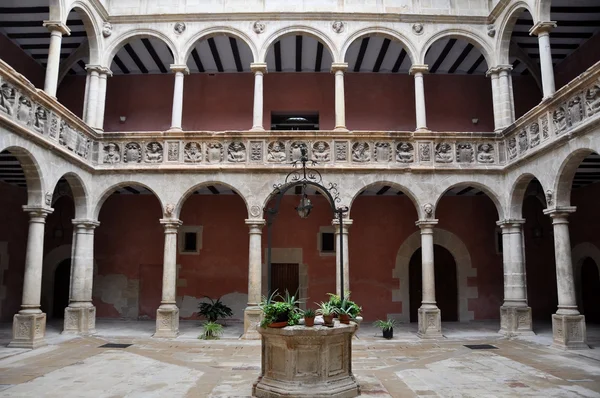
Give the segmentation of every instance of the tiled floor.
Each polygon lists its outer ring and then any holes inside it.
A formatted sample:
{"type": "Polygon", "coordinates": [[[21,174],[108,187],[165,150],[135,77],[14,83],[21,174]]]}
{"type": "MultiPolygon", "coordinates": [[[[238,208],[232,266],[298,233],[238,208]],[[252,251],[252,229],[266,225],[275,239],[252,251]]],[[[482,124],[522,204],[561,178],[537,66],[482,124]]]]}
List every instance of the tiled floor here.
{"type": "MultiPolygon", "coordinates": [[[[252,384],[260,371],[260,342],[239,340],[241,324],[229,325],[222,339],[217,341],[197,340],[200,330],[196,322],[181,322],[182,335],[175,340],[151,339],[154,324],[150,322],[99,321],[97,336],[84,338],[59,335],[60,325],[50,325],[48,334],[49,346],[32,351],[0,347],[0,397],[250,397],[252,384]],[[130,343],[130,347],[123,349],[98,348],[107,342],[130,343]]],[[[362,326],[353,342],[353,369],[365,397],[556,397],[600,397],[600,348],[578,352],[564,352],[549,348],[548,329],[541,328],[538,335],[528,339],[506,339],[498,334],[494,323],[467,324],[446,324],[444,330],[446,338],[434,341],[422,341],[416,337],[412,325],[397,327],[394,339],[389,341],[377,336],[377,331],[368,325],[362,326]],[[491,350],[471,350],[464,344],[490,344],[498,348],[491,350]]],[[[9,325],[0,325],[0,343],[6,343],[10,337],[9,325]]],[[[589,327],[593,346],[598,343],[599,328],[589,327]]]]}

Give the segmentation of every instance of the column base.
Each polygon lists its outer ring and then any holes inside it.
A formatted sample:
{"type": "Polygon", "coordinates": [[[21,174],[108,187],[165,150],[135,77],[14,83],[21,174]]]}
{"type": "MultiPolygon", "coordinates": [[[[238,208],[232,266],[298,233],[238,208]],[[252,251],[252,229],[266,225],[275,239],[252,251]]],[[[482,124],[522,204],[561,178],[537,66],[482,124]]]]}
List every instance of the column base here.
{"type": "Polygon", "coordinates": [[[342,126],[336,126],[334,129],[334,131],[339,132],[348,132],[350,131],[346,128],[348,127],[342,126]]]}
{"type": "Polygon", "coordinates": [[[241,338],[248,340],[260,340],[261,336],[257,330],[257,328],[260,324],[262,316],[262,312],[259,307],[247,307],[244,311],[244,332],[241,338]]]}
{"type": "Polygon", "coordinates": [[[181,127],[171,127],[166,131],[169,132],[181,132],[183,131],[181,127]]]}
{"type": "Polygon", "coordinates": [[[503,306],[500,307],[501,325],[500,333],[507,336],[522,335],[532,335],[536,334],[532,330],[532,312],[530,307],[519,307],[503,306]]]}
{"type": "Polygon", "coordinates": [[[62,334],[92,335],[96,333],[95,327],[96,309],[94,306],[87,306],[83,307],[66,307],[64,315],[64,328],[62,334]]]}
{"type": "Polygon", "coordinates": [[[553,347],[565,350],[580,349],[588,349],[587,340],[585,318],[583,315],[563,315],[553,314],[552,317],[553,339],[553,347]]]}
{"type": "Polygon", "coordinates": [[[266,130],[261,126],[254,126],[248,131],[255,132],[263,132],[266,130]]]}
{"type": "Polygon", "coordinates": [[[441,330],[441,311],[437,308],[425,308],[421,307],[418,311],[418,331],[417,336],[421,338],[442,338],[443,336],[441,330]]]}
{"type": "Polygon", "coordinates": [[[170,307],[157,308],[156,324],[156,331],[153,337],[160,338],[176,338],[179,334],[179,309],[174,305],[170,307]]]}
{"type": "Polygon", "coordinates": [[[46,313],[36,313],[34,314],[15,314],[13,318],[13,338],[7,347],[16,348],[23,348],[33,349],[48,345],[45,339],[46,319],[46,313]]]}

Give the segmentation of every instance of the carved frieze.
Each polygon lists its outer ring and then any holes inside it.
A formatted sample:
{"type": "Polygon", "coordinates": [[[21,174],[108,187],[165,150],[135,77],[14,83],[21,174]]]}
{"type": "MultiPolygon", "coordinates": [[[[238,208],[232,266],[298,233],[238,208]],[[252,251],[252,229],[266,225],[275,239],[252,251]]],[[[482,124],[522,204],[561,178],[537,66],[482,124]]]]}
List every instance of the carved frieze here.
{"type": "Polygon", "coordinates": [[[494,148],[492,144],[486,143],[482,143],[484,144],[479,144],[477,148],[477,161],[480,163],[484,163],[488,164],[490,163],[494,163],[494,148]]]}
{"type": "Polygon", "coordinates": [[[254,162],[258,162],[262,161],[263,157],[263,142],[261,141],[251,141],[250,144],[250,160],[254,162]]]}
{"type": "Polygon", "coordinates": [[[335,160],[340,162],[344,162],[348,160],[348,142],[346,141],[336,141],[335,144],[335,160]]]}
{"type": "Polygon", "coordinates": [[[565,109],[561,106],[560,107],[553,111],[553,116],[552,116],[556,135],[557,134],[559,134],[563,132],[567,129],[567,120],[565,112],[565,109]]]}
{"type": "Polygon", "coordinates": [[[389,142],[376,142],[374,147],[373,158],[374,162],[384,163],[389,163],[392,159],[392,153],[391,146],[389,142]]]}
{"type": "Polygon", "coordinates": [[[61,121],[59,136],[59,144],[65,147],[69,150],[73,152],[82,157],[87,158],[91,142],[86,136],[72,128],[66,121],[62,120],[61,121]]]}
{"type": "Polygon", "coordinates": [[[50,137],[56,139],[58,133],[59,127],[59,120],[56,114],[52,113],[51,114],[50,124],[49,135],[50,137]]]}
{"type": "Polygon", "coordinates": [[[568,101],[568,126],[571,127],[579,123],[583,120],[583,108],[581,103],[581,99],[579,96],[575,96],[568,101]]]}
{"type": "Polygon", "coordinates": [[[414,148],[412,144],[407,142],[399,142],[396,147],[396,161],[403,163],[412,163],[414,160],[414,148]]]}
{"type": "Polygon", "coordinates": [[[355,142],[352,147],[352,161],[357,162],[368,162],[371,160],[370,145],[366,142],[355,142]]]}
{"type": "Polygon", "coordinates": [[[275,163],[282,163],[286,161],[285,144],[281,141],[273,141],[268,144],[267,151],[267,161],[275,163]]]}
{"type": "Polygon", "coordinates": [[[120,162],[121,158],[120,149],[117,143],[110,142],[105,144],[103,148],[104,154],[103,163],[108,164],[115,164],[120,162]]]}
{"type": "Polygon", "coordinates": [[[163,146],[158,142],[154,141],[147,144],[145,150],[146,148],[145,155],[145,161],[149,163],[159,163],[163,161],[163,146]]]}
{"type": "Polygon", "coordinates": [[[184,148],[184,163],[197,163],[202,161],[202,153],[201,144],[194,142],[188,142],[184,148]]]}
{"type": "Polygon", "coordinates": [[[142,154],[141,147],[138,143],[134,142],[129,142],[131,143],[126,144],[123,158],[123,163],[140,163],[142,160],[142,154]]]}
{"type": "Polygon", "coordinates": [[[545,140],[549,138],[549,126],[548,119],[546,115],[545,115],[541,118],[541,122],[542,136],[544,140],[545,140]]]}
{"type": "Polygon", "coordinates": [[[457,162],[464,163],[473,163],[475,159],[473,145],[470,143],[457,143],[456,148],[456,156],[457,162]]]}
{"type": "Polygon", "coordinates": [[[224,159],[224,149],[222,144],[217,142],[209,142],[206,146],[206,161],[210,163],[221,163],[224,159]]]}
{"type": "Polygon", "coordinates": [[[507,146],[508,156],[510,160],[514,159],[517,155],[517,147],[516,136],[515,138],[514,136],[509,138],[507,142],[507,146]]]}
{"type": "Polygon", "coordinates": [[[328,142],[322,141],[318,141],[313,144],[312,149],[312,160],[319,162],[330,162],[330,146],[328,142]]]}
{"type": "Polygon", "coordinates": [[[233,141],[235,142],[230,143],[228,147],[228,161],[231,162],[237,163],[246,161],[246,147],[242,142],[238,141],[233,141]]]}
{"type": "Polygon", "coordinates": [[[20,96],[17,109],[17,120],[22,123],[26,125],[31,125],[33,117],[33,110],[32,103],[30,99],[24,96],[20,96]]]}
{"type": "Polygon", "coordinates": [[[302,155],[302,148],[307,148],[306,143],[299,141],[294,141],[290,146],[290,160],[293,162],[299,161],[301,159],[302,155]]]}
{"type": "Polygon", "coordinates": [[[49,134],[49,128],[48,117],[49,113],[47,109],[38,104],[34,114],[33,127],[38,133],[45,135],[49,134]]]}
{"type": "Polygon", "coordinates": [[[169,142],[167,145],[167,158],[169,162],[175,162],[179,160],[179,142],[169,142]]]}
{"type": "Polygon", "coordinates": [[[453,161],[452,147],[449,143],[443,142],[437,144],[435,148],[435,161],[439,163],[449,163],[453,161]]]}
{"type": "Polygon", "coordinates": [[[419,146],[419,153],[420,161],[431,161],[431,144],[429,143],[420,143],[419,146]]]}
{"type": "Polygon", "coordinates": [[[0,87],[0,110],[9,116],[14,116],[14,108],[15,102],[16,92],[15,88],[11,85],[7,83],[3,83],[0,87]]]}
{"type": "Polygon", "coordinates": [[[540,129],[539,124],[534,122],[529,126],[530,138],[530,147],[533,148],[540,144],[540,129]]]}
{"type": "Polygon", "coordinates": [[[524,153],[522,152],[526,152],[529,148],[529,142],[528,138],[527,131],[524,130],[519,133],[518,139],[519,147],[519,152],[524,153]]]}
{"type": "Polygon", "coordinates": [[[600,111],[600,84],[595,84],[586,91],[585,98],[585,104],[587,118],[592,116],[600,111]]]}

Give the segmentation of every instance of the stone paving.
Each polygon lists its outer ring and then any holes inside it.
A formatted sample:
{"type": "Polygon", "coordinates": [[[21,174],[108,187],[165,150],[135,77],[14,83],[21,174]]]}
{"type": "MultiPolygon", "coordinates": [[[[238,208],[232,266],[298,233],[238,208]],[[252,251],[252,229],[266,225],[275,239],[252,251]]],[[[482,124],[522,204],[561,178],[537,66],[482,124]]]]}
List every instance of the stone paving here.
{"type": "MultiPolygon", "coordinates": [[[[197,340],[200,330],[195,322],[182,322],[182,335],[176,340],[150,338],[153,322],[99,322],[98,335],[84,338],[59,335],[60,325],[50,325],[48,336],[50,345],[33,351],[0,347],[0,397],[247,397],[251,395],[251,386],[260,371],[260,342],[238,340],[242,327],[238,324],[229,325],[223,338],[217,341],[197,340]],[[126,348],[100,348],[106,342],[133,344],[126,348]]],[[[394,339],[389,341],[377,336],[377,331],[367,325],[362,326],[353,342],[353,370],[366,397],[600,397],[600,348],[578,352],[564,352],[548,347],[547,331],[528,339],[506,339],[496,333],[494,324],[445,325],[446,338],[432,341],[416,339],[414,325],[403,325],[396,331],[394,339]],[[497,349],[477,350],[467,348],[465,344],[491,344],[497,349]]],[[[6,343],[11,336],[7,325],[0,325],[0,343],[6,343]]],[[[599,336],[600,328],[590,328],[591,336],[599,336]]],[[[592,346],[600,346],[599,340],[592,340],[592,346]]]]}

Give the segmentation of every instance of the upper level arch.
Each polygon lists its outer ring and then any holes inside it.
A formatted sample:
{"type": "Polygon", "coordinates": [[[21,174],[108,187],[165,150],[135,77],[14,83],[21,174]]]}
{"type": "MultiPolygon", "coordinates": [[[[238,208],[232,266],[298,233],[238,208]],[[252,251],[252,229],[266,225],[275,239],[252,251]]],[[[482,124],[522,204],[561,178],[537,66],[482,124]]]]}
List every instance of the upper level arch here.
{"type": "Polygon", "coordinates": [[[122,181],[109,183],[108,187],[102,187],[97,196],[90,201],[92,203],[93,209],[91,216],[92,220],[98,220],[99,215],[103,205],[109,197],[121,188],[133,186],[141,187],[150,192],[158,200],[161,210],[161,214],[165,214],[165,206],[161,198],[156,191],[151,188],[147,184],[131,179],[126,179],[122,181]]]}
{"type": "MultiPolygon", "coordinates": [[[[531,6],[527,0],[519,0],[509,6],[503,16],[499,24],[499,33],[497,36],[497,41],[496,46],[497,50],[498,64],[504,65],[509,64],[509,60],[510,44],[515,25],[520,15],[525,11],[529,12],[533,16],[535,15],[531,6]]],[[[534,19],[535,24],[535,16],[534,19]]]]}
{"type": "MultiPolygon", "coordinates": [[[[461,180],[459,175],[454,178],[447,178],[447,185],[438,184],[437,187],[440,187],[439,194],[435,200],[433,209],[432,218],[436,217],[435,213],[441,200],[444,196],[447,193],[454,188],[463,187],[473,187],[485,193],[490,200],[494,203],[498,214],[499,220],[503,220],[506,213],[500,199],[502,196],[498,193],[501,188],[501,186],[493,187],[486,181],[477,181],[472,179],[461,180]]],[[[497,177],[493,180],[499,180],[497,177]]]]}
{"type": "Polygon", "coordinates": [[[71,171],[64,174],[54,181],[50,182],[54,195],[53,202],[57,199],[56,197],[57,189],[62,180],[66,181],[70,189],[75,207],[75,218],[80,219],[87,218],[88,212],[88,199],[89,195],[88,190],[82,178],[76,173],[71,171]]]}
{"type": "Polygon", "coordinates": [[[546,190],[543,184],[537,176],[530,172],[525,172],[518,175],[518,176],[510,186],[510,189],[508,199],[509,201],[506,215],[507,219],[523,219],[523,205],[528,188],[532,181],[537,180],[541,187],[542,192],[539,194],[545,195],[546,190]]]}
{"type": "Polygon", "coordinates": [[[72,11],[76,11],[83,22],[87,37],[89,54],[88,54],[89,64],[96,65],[101,62],[102,44],[98,39],[101,35],[101,28],[99,20],[94,11],[90,7],[89,3],[81,0],[76,0],[69,5],[69,9],[64,20],[68,27],[68,21],[65,20],[72,11]]]}
{"type": "Polygon", "coordinates": [[[452,28],[454,29],[442,30],[431,36],[424,44],[418,58],[418,64],[425,64],[426,54],[433,44],[438,41],[445,38],[456,39],[461,39],[466,41],[471,44],[480,51],[489,67],[496,65],[496,58],[493,49],[480,34],[480,32],[478,32],[460,28],[452,28]]]}
{"type": "Polygon", "coordinates": [[[246,33],[234,28],[223,26],[216,26],[200,31],[190,38],[183,46],[181,53],[181,59],[176,59],[176,63],[181,65],[188,64],[193,51],[199,43],[205,40],[221,36],[226,36],[241,41],[242,45],[239,49],[244,70],[249,69],[249,64],[247,65],[242,61],[249,59],[250,63],[257,62],[258,54],[256,46],[252,40],[246,33]],[[244,54],[248,51],[249,49],[249,54],[244,54]]]}
{"type": "Polygon", "coordinates": [[[210,179],[212,180],[197,183],[190,187],[186,189],[176,203],[172,212],[172,217],[179,218],[182,210],[188,198],[195,192],[207,187],[210,188],[213,186],[224,186],[232,191],[240,197],[248,211],[249,217],[257,217],[256,215],[252,215],[248,205],[248,201],[247,196],[243,194],[241,189],[233,185],[233,182],[226,182],[219,180],[214,180],[210,179]]]}
{"type": "Polygon", "coordinates": [[[329,54],[333,62],[344,62],[340,59],[338,49],[330,38],[322,32],[310,26],[295,25],[283,28],[275,32],[267,38],[260,49],[258,57],[258,62],[263,63],[267,63],[267,55],[271,47],[278,41],[287,36],[294,35],[306,35],[315,39],[322,44],[329,54]]]}
{"type": "MultiPolygon", "coordinates": [[[[402,193],[408,197],[413,204],[418,218],[422,218],[423,215],[421,210],[422,206],[420,204],[419,200],[419,196],[405,185],[385,179],[378,179],[376,178],[372,181],[367,182],[356,189],[358,187],[354,187],[354,192],[350,192],[349,209],[350,207],[349,217],[351,218],[350,214],[355,201],[363,192],[367,190],[371,187],[378,186],[385,186],[390,187],[402,193]]],[[[415,222],[418,220],[414,220],[415,222]]]]}
{"type": "Polygon", "coordinates": [[[174,61],[180,59],[179,50],[176,44],[165,34],[163,32],[151,29],[133,29],[135,30],[128,31],[115,38],[107,47],[103,53],[104,54],[99,65],[110,68],[119,50],[132,41],[136,39],[145,39],[152,38],[157,39],[166,45],[171,54],[171,59],[174,61]]]}

